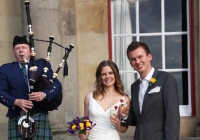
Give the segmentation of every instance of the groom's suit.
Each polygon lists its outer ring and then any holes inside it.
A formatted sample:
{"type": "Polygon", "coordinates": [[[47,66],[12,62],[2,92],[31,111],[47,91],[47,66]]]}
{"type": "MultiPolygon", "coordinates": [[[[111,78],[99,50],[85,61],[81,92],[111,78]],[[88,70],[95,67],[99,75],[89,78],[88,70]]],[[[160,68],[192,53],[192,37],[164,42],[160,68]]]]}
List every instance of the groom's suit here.
{"type": "Polygon", "coordinates": [[[140,114],[138,95],[139,97],[139,91],[140,79],[133,83],[131,87],[131,98],[132,100],[130,112],[127,122],[130,125],[136,125],[135,135],[134,136],[134,140],[178,140],[179,135],[180,123],[179,106],[177,86],[176,81],[173,75],[170,74],[162,71],[155,70],[153,76],[151,76],[157,80],[152,86],[148,86],[148,87],[145,93],[142,109],[141,113],[140,114]],[[160,90],[154,93],[149,94],[148,92],[155,88],[156,86],[160,87],[160,90]]]}

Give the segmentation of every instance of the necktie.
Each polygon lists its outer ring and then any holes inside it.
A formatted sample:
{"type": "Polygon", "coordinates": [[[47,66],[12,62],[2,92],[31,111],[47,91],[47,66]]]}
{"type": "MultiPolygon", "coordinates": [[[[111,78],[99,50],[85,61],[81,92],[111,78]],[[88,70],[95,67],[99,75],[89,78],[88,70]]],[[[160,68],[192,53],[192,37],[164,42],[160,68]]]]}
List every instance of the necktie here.
{"type": "Polygon", "coordinates": [[[26,68],[25,64],[23,63],[21,63],[21,68],[23,75],[26,85],[28,85],[27,75],[26,68]]]}

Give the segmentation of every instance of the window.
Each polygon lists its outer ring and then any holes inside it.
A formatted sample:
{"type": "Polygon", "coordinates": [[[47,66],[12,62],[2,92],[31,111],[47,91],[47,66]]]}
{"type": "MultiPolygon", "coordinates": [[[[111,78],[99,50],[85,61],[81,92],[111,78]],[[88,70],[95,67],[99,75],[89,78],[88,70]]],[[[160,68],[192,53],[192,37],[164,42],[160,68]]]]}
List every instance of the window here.
{"type": "Polygon", "coordinates": [[[153,56],[152,64],[154,68],[172,73],[175,77],[178,85],[180,112],[181,116],[191,116],[191,79],[190,74],[191,70],[190,61],[190,43],[189,20],[189,0],[111,0],[111,10],[112,52],[112,59],[119,67],[126,93],[130,94],[130,90],[131,84],[140,77],[137,72],[133,70],[126,56],[126,49],[129,44],[133,41],[140,41],[144,42],[148,45],[153,56]]]}

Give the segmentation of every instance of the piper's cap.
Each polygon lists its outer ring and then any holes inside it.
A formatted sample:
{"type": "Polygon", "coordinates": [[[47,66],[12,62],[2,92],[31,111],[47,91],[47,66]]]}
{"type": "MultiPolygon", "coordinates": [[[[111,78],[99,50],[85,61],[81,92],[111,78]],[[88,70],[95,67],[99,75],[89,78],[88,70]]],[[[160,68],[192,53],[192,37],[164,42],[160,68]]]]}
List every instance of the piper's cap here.
{"type": "Polygon", "coordinates": [[[29,41],[27,36],[21,36],[23,37],[17,36],[14,37],[13,45],[13,49],[15,45],[20,44],[25,44],[29,45],[29,41]]]}

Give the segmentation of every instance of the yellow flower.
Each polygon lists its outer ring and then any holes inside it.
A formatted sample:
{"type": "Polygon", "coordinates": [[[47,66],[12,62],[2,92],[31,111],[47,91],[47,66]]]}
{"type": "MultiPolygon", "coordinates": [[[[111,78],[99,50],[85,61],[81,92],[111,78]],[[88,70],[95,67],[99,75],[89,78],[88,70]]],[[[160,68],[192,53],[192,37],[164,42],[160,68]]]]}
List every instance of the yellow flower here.
{"type": "Polygon", "coordinates": [[[153,84],[157,81],[156,80],[155,78],[151,78],[150,80],[153,84]]]}
{"type": "Polygon", "coordinates": [[[80,129],[80,130],[84,130],[84,123],[79,123],[80,129]]]}
{"type": "Polygon", "coordinates": [[[157,80],[156,79],[152,77],[149,82],[149,86],[152,86],[157,80]]]}
{"type": "Polygon", "coordinates": [[[75,124],[73,125],[72,126],[72,130],[75,130],[77,126],[75,124]]]}
{"type": "Polygon", "coordinates": [[[91,127],[91,123],[88,121],[86,121],[86,127],[91,127]]]}

